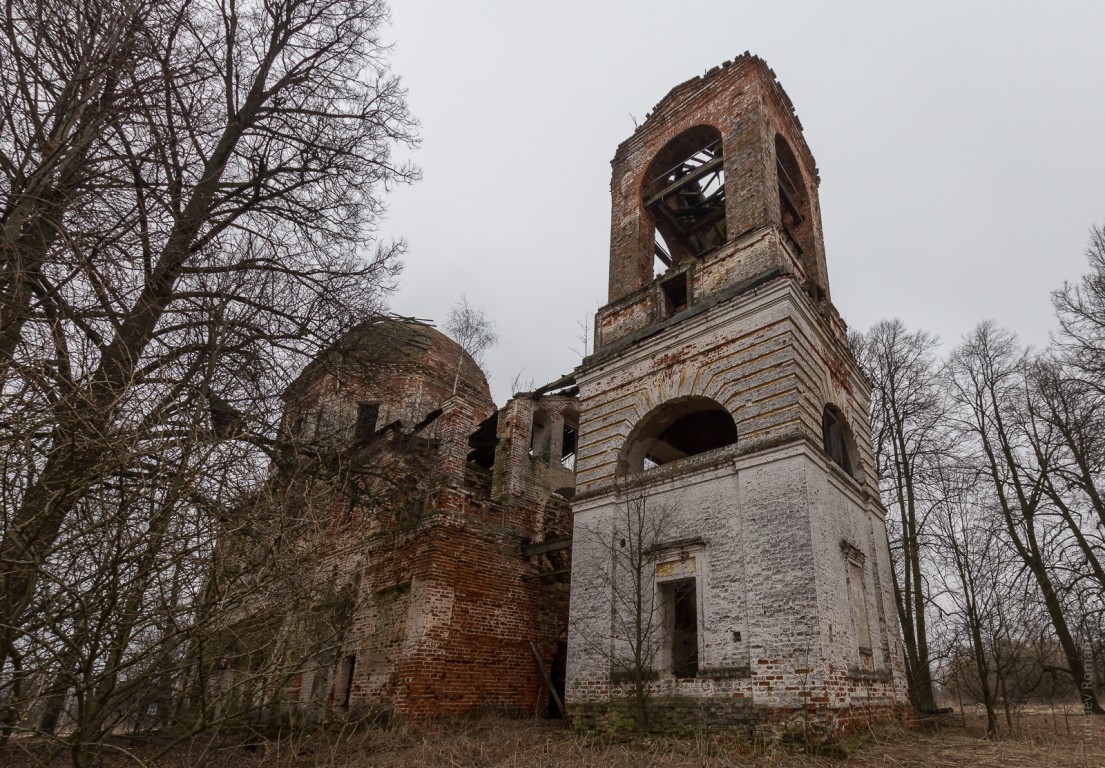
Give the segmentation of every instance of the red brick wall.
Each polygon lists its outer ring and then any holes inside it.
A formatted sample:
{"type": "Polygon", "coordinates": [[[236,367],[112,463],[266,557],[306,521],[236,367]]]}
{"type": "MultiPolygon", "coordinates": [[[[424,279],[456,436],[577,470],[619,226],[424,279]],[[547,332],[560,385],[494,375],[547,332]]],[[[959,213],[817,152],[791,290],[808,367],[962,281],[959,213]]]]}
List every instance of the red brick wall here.
{"type": "MultiPolygon", "coordinates": [[[[676,87],[665,96],[635,133],[619,147],[613,159],[611,245],[608,300],[612,304],[649,284],[653,278],[653,235],[655,223],[643,203],[642,190],[653,159],[671,141],[693,127],[707,125],[719,131],[723,139],[726,200],[726,227],[729,243],[758,228],[780,224],[774,140],[775,133],[783,135],[799,162],[815,217],[816,253],[808,255],[809,265],[806,269],[827,295],[828,288],[816,195],[818,179],[815,165],[788,97],[767,65],[758,58],[747,54],[676,87]]],[[[754,273],[733,275],[732,284],[753,277],[754,273]]]]}

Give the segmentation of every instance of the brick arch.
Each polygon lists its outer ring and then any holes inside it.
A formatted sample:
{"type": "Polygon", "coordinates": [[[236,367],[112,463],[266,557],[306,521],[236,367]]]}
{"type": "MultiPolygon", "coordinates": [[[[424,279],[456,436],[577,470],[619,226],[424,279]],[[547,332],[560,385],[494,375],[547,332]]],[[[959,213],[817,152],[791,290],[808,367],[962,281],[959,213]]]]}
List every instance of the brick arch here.
{"type": "Polygon", "coordinates": [[[727,241],[724,175],[723,133],[720,129],[707,123],[701,123],[681,131],[659,149],[648,164],[639,184],[643,211],[643,225],[655,235],[654,248],[658,258],[669,267],[680,264],[720,246],[727,241]]]}
{"type": "Polygon", "coordinates": [[[660,465],[737,443],[737,430],[734,418],[725,406],[715,400],[697,395],[690,395],[670,399],[652,408],[631,429],[619,453],[615,473],[619,477],[644,471],[652,465],[660,465]]]}

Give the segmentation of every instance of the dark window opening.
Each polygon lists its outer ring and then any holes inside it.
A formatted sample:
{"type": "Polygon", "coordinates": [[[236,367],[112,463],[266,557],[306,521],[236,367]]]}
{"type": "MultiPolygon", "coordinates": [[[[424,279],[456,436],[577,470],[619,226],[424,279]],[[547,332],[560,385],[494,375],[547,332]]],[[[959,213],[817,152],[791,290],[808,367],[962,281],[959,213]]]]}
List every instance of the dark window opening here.
{"type": "Polygon", "coordinates": [[[665,611],[666,635],[669,647],[672,675],[677,678],[693,678],[697,675],[698,667],[697,607],[696,582],[695,578],[689,578],[661,584],[661,593],[665,611]]]}
{"type": "Polygon", "coordinates": [[[678,313],[686,308],[689,300],[687,274],[684,272],[662,283],[661,288],[664,301],[663,314],[665,318],[678,313]]]}
{"type": "Polygon", "coordinates": [[[649,412],[631,432],[620,457],[618,475],[644,471],[684,458],[737,443],[737,430],[732,416],[721,404],[704,397],[692,396],[667,402],[649,412]]]}
{"type": "Polygon", "coordinates": [[[477,427],[475,431],[469,436],[468,443],[470,451],[467,457],[468,461],[474,463],[478,466],[488,470],[494,467],[495,453],[499,441],[497,436],[498,420],[498,410],[477,427]]]}
{"type": "Polygon", "coordinates": [[[788,231],[795,231],[805,218],[802,208],[804,204],[802,200],[804,196],[800,194],[798,187],[781,159],[777,158],[778,187],[779,197],[784,218],[784,223],[788,225],[788,231]]]}
{"type": "Polygon", "coordinates": [[[359,442],[367,440],[375,433],[379,414],[379,403],[365,402],[360,402],[358,406],[357,418],[354,433],[354,440],[359,442]]]}
{"type": "MultiPolygon", "coordinates": [[[[565,701],[566,680],[567,642],[558,641],[556,651],[552,659],[550,670],[550,678],[561,702],[565,701]]],[[[546,712],[547,717],[553,719],[563,719],[565,714],[552,700],[551,696],[546,712]]]]}
{"type": "Polygon", "coordinates": [[[560,462],[564,468],[574,472],[575,467],[578,433],[578,416],[572,413],[566,412],[563,417],[562,441],[560,462]]]}
{"type": "Polygon", "coordinates": [[[683,133],[667,145],[655,158],[649,168],[643,193],[645,206],[655,222],[654,254],[657,270],[669,268],[689,258],[701,255],[723,244],[727,238],[723,155],[721,137],[717,130],[707,126],[698,126],[683,133]]]}
{"type": "Polygon", "coordinates": [[[338,675],[336,689],[336,698],[342,708],[346,709],[350,706],[351,700],[353,679],[356,663],[356,655],[350,655],[343,658],[341,662],[338,675]]]}
{"type": "Polygon", "coordinates": [[[531,428],[531,443],[529,453],[530,457],[538,457],[547,453],[549,446],[549,440],[550,436],[549,431],[550,427],[548,415],[543,410],[538,410],[533,413],[531,428]]]}
{"type": "Polygon", "coordinates": [[[842,468],[851,476],[855,477],[854,442],[851,433],[843,416],[834,406],[827,405],[823,412],[823,443],[824,449],[831,459],[842,468]]]}
{"type": "Polygon", "coordinates": [[[348,497],[348,502],[342,515],[340,521],[343,524],[350,522],[353,518],[356,510],[359,504],[359,490],[354,486],[349,488],[348,497]]]}
{"type": "Polygon", "coordinates": [[[671,250],[659,229],[654,230],[654,257],[653,274],[658,275],[663,273],[672,267],[674,263],[671,256],[671,250]]]}

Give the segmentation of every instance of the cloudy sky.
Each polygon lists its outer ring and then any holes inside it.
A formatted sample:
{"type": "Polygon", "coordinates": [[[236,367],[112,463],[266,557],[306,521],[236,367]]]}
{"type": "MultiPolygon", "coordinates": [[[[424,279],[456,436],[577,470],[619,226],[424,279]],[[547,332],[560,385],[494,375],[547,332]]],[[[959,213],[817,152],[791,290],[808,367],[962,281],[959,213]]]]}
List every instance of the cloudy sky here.
{"type": "Polygon", "coordinates": [[[423,146],[414,154],[425,179],[393,193],[384,233],[409,241],[407,267],[391,306],[397,313],[442,321],[461,293],[495,319],[501,342],[488,355],[493,395],[502,404],[516,374],[539,385],[571,370],[579,361],[581,325],[606,298],[609,238],[609,163],[616,147],[670,88],[748,50],[766,59],[793,100],[821,173],[820,196],[833,302],[851,327],[864,329],[880,318],[897,316],[954,344],[980,320],[991,318],[1040,346],[1053,325],[1049,292],[1084,272],[1088,228],[1105,223],[1105,2],[788,2],[609,0],[542,2],[471,0],[392,0],[394,65],[409,89],[409,103],[422,125],[423,146]]]}

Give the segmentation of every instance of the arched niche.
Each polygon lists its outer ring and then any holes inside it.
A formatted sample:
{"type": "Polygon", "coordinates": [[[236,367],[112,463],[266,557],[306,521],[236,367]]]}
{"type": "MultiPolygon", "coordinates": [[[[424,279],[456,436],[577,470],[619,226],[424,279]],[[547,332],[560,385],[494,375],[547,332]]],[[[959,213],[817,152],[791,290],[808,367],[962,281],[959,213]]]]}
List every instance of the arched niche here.
{"type": "Polygon", "coordinates": [[[830,459],[841,467],[850,476],[858,479],[858,459],[857,445],[852,431],[842,412],[835,405],[827,404],[823,410],[823,421],[822,426],[823,446],[830,459]]]}
{"type": "Polygon", "coordinates": [[[637,473],[684,458],[737,443],[737,431],[734,419],[725,407],[711,399],[699,396],[689,396],[668,401],[651,410],[631,431],[621,452],[617,467],[617,477],[637,473]]]}
{"type": "Polygon", "coordinates": [[[727,239],[722,137],[716,127],[700,125],[684,131],[663,147],[652,160],[645,174],[642,192],[644,206],[654,222],[654,249],[658,270],[665,269],[712,250],[723,244],[727,239]]]}

